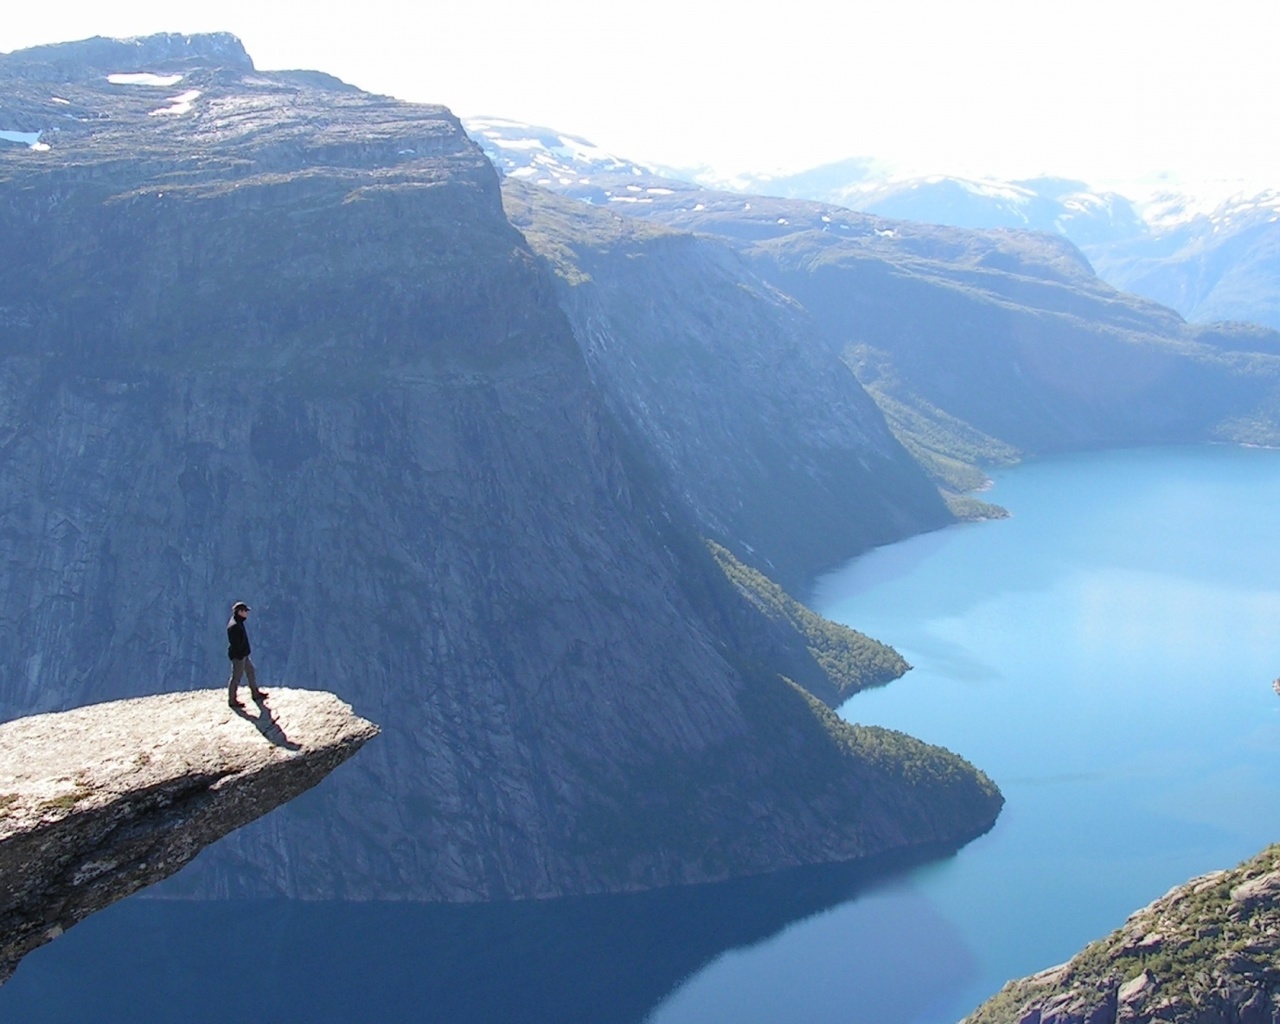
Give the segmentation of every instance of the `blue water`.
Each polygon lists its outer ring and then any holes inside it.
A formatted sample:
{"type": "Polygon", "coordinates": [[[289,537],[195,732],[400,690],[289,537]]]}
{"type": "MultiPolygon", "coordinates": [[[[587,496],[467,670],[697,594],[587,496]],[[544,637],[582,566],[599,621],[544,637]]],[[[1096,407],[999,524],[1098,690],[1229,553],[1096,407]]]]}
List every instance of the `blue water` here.
{"type": "Polygon", "coordinates": [[[817,582],[814,608],[896,646],[915,667],[902,681],[849,700],[840,712],[850,720],[891,726],[960,752],[998,781],[1008,803],[994,830],[946,862],[924,868],[882,890],[798,923],[756,947],[724,954],[651,1014],[652,1024],[717,1021],[900,1024],[955,1022],[1008,979],[1064,961],[1084,944],[1116,928],[1133,911],[1189,877],[1236,863],[1280,838],[1280,701],[1270,684],[1280,671],[1280,451],[1208,446],[1081,455],[1038,462],[1000,473],[989,497],[1013,512],[1010,520],[962,525],[875,551],[817,582]],[[877,932],[885,938],[866,963],[863,949],[877,932]]]}
{"type": "Polygon", "coordinates": [[[840,710],[849,719],[897,727],[960,752],[996,779],[1008,801],[995,829],[944,861],[888,876],[831,868],[641,895],[479,907],[354,904],[189,904],[131,899],[94,916],[27,958],[0,994],[0,1019],[49,1024],[344,1022],[490,1024],[951,1024],[1011,978],[1060,962],[1123,922],[1128,913],[1194,874],[1232,865],[1280,838],[1280,700],[1270,687],[1280,665],[1280,453],[1220,446],[1091,454],[1024,465],[1000,475],[989,497],[1011,509],[1012,519],[956,527],[873,552],[817,583],[814,604],[822,612],[896,645],[916,668],[902,680],[852,699],[840,710]]]}

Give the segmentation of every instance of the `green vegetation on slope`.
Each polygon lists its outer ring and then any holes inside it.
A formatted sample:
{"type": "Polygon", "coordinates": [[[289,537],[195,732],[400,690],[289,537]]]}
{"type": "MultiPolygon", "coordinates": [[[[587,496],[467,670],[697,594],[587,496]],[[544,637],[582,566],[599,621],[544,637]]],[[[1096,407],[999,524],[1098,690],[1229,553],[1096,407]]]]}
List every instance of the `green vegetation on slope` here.
{"type": "Polygon", "coordinates": [[[784,865],[854,860],[891,851],[903,853],[915,848],[953,849],[986,831],[994,823],[1004,799],[990,778],[959,756],[896,731],[848,724],[804,689],[782,676],[758,673],[746,676],[739,700],[760,759],[748,766],[721,744],[699,753],[672,756],[656,750],[647,768],[632,772],[612,796],[599,799],[575,822],[573,831],[583,860],[603,862],[643,886],[653,850],[662,850],[698,877],[743,875],[784,865]],[[798,847],[783,839],[787,834],[809,832],[821,821],[825,838],[819,848],[798,847]],[[746,770],[756,797],[749,805],[721,799],[743,785],[746,770]]]}
{"type": "Polygon", "coordinates": [[[848,722],[789,679],[784,682],[802,695],[812,715],[822,727],[841,756],[858,758],[910,785],[934,785],[961,786],[974,783],[982,797],[1003,801],[994,782],[965,759],[944,748],[930,744],[897,730],[848,722]]]}
{"type": "MultiPolygon", "coordinates": [[[[726,550],[701,538],[676,516],[657,516],[647,520],[658,542],[683,569],[679,576],[685,598],[722,641],[722,651],[742,680],[736,698],[745,735],[677,751],[662,736],[652,735],[648,751],[620,776],[607,761],[575,764],[575,774],[598,782],[567,826],[566,836],[586,875],[617,878],[636,888],[668,883],[683,873],[691,881],[776,870],[780,866],[839,862],[910,851],[954,849],[991,827],[1004,800],[991,780],[957,755],[891,730],[849,725],[827,707],[860,688],[897,678],[909,666],[887,646],[823,619],[788,597],[776,583],[738,561],[726,550]],[[742,740],[750,744],[751,757],[743,757],[742,740]]],[[[661,491],[663,478],[646,452],[624,432],[621,453],[631,476],[661,491]]]]}
{"type": "Polygon", "coordinates": [[[786,624],[802,637],[807,650],[826,674],[836,693],[837,701],[866,688],[884,684],[900,677],[912,667],[894,649],[855,630],[823,618],[786,594],[782,588],[762,574],[739,561],[724,547],[708,540],[707,545],[721,569],[740,594],[771,621],[786,624]]]}
{"type": "Polygon", "coordinates": [[[963,519],[1004,517],[1008,513],[998,506],[967,496],[965,492],[981,490],[989,484],[984,468],[1016,463],[1021,455],[1017,448],[985,433],[930,403],[903,385],[889,355],[865,345],[852,345],[845,350],[844,361],[879,406],[893,434],[939,486],[952,513],[963,519]]]}

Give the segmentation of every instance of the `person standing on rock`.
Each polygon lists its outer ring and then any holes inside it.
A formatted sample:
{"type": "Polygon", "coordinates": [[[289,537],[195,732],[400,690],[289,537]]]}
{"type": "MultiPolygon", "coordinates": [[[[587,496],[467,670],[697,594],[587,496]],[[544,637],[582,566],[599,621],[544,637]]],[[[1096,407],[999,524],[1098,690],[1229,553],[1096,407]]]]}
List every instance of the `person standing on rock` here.
{"type": "Polygon", "coordinates": [[[257,687],[255,669],[251,659],[251,648],[246,629],[245,622],[251,609],[247,604],[241,601],[232,605],[232,614],[227,626],[228,644],[228,656],[231,662],[231,672],[228,683],[228,702],[231,707],[244,707],[238,698],[238,690],[242,676],[247,678],[253,700],[260,703],[268,694],[257,687]]]}

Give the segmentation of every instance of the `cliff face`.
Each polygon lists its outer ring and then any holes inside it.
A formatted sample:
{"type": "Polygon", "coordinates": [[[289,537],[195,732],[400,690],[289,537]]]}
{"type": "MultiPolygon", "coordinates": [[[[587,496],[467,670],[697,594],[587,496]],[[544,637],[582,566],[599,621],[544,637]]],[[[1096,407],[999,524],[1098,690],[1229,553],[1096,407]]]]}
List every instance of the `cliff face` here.
{"type": "Polygon", "coordinates": [[[592,372],[614,412],[652,455],[676,500],[686,503],[703,532],[795,591],[814,573],[873,547],[953,522],[935,487],[890,432],[879,409],[829,347],[814,342],[819,326],[796,302],[764,282],[741,257],[716,239],[661,228],[509,179],[502,186],[508,215],[555,270],[559,296],[592,372]]]}
{"type": "Polygon", "coordinates": [[[821,203],[716,192],[677,182],[632,176],[603,178],[563,187],[626,216],[718,238],[735,250],[757,276],[802,306],[818,328],[810,337],[843,360],[880,405],[894,433],[939,483],[963,491],[984,482],[976,467],[1036,454],[1096,447],[1214,440],[1274,444],[1280,439],[1280,341],[1274,331],[1188,325],[1172,310],[1118,291],[1098,279],[1080,252],[1062,238],[1022,231],[975,231],[888,220],[821,203]]]}
{"type": "Polygon", "coordinates": [[[0,653],[0,712],[8,716],[167,688],[210,686],[226,669],[223,622],[230,599],[250,600],[255,657],[267,685],[331,685],[384,725],[381,742],[317,798],[234,835],[170,886],[189,894],[481,900],[641,888],[841,859],[922,843],[959,842],[990,826],[1001,800],[987,780],[947,753],[900,741],[834,726],[769,666],[739,655],[722,625],[743,605],[677,506],[667,503],[619,438],[557,303],[554,284],[503,213],[496,174],[447,111],[366,95],[315,73],[260,74],[222,37],[142,46],[102,42],[65,60],[14,54],[0,60],[9,111],[42,129],[41,146],[0,149],[0,234],[14,255],[0,266],[0,613],[14,637],[0,653]]]}
{"type": "Polygon", "coordinates": [[[1088,947],[1066,964],[1010,984],[966,1019],[965,1024],[1141,1024],[1160,1021],[1172,1024],[1267,1024],[1280,1018],[1280,847],[1272,847],[1232,871],[1221,871],[1189,881],[1131,916],[1121,929],[1088,947]]]}
{"type": "Polygon", "coordinates": [[[222,688],[106,703],[0,724],[0,984],[11,975],[20,958],[95,911],[177,871],[209,844],[314,786],[379,731],[328,693],[275,689],[264,703],[233,713],[222,688]]]}

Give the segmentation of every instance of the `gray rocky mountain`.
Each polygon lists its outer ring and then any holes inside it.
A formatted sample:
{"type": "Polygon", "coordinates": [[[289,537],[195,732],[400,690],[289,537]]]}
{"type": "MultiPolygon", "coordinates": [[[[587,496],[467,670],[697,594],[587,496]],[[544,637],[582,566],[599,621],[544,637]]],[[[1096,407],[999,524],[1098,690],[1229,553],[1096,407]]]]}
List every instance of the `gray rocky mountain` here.
{"type": "Polygon", "coordinates": [[[963,1024],[1177,1024],[1263,1024],[1280,1019],[1280,847],[1271,847],[1232,871],[1220,871],[1191,880],[1131,916],[1121,928],[1089,946],[1066,964],[1011,983],[967,1018],[963,1024]]]}
{"type": "Polygon", "coordinates": [[[618,205],[630,215],[723,239],[744,257],[758,276],[802,304],[820,328],[818,336],[837,352],[876,399],[907,448],[944,483],[963,491],[982,483],[973,467],[1034,454],[1094,447],[1216,440],[1273,444],[1280,440],[1280,364],[1276,333],[1259,327],[1191,325],[1170,309],[1118,291],[1098,278],[1080,251],[1064,239],[1036,232],[979,232],[877,218],[822,204],[716,192],[692,186],[645,193],[644,201],[618,205]]]}
{"type": "Polygon", "coordinates": [[[560,300],[595,378],[616,415],[654,458],[674,499],[687,503],[702,531],[793,590],[801,590],[816,568],[833,567],[848,555],[953,521],[935,487],[890,432],[879,409],[831,348],[813,343],[819,326],[797,302],[766,282],[729,245],[707,237],[660,227],[510,179],[503,186],[508,215],[555,270],[560,300]]]}
{"type": "MultiPolygon", "coordinates": [[[[447,110],[368,95],[316,72],[259,73],[233,38],[168,36],[128,42],[98,40],[0,57],[6,127],[36,140],[0,148],[0,446],[0,615],[10,628],[0,659],[0,715],[6,718],[114,697],[210,685],[225,668],[221,614],[232,598],[253,603],[255,656],[268,685],[330,687],[384,726],[381,741],[324,789],[229,837],[166,886],[188,895],[486,900],[639,889],[962,842],[989,827],[1001,803],[993,784],[957,757],[892,732],[846,726],[794,683],[848,693],[847,680],[891,679],[903,665],[859,671],[866,647],[840,627],[816,625],[763,595],[768,588],[707,549],[693,507],[723,513],[719,490],[693,502],[661,474],[663,446],[618,424],[620,407],[594,378],[559,303],[560,287],[504,214],[496,172],[447,110]]],[[[909,528],[936,522],[936,499],[926,506],[909,528]]],[[[844,390],[846,419],[870,413],[844,390]]]]}
{"type": "Polygon", "coordinates": [[[178,871],[210,843],[312,788],[378,733],[377,726],[352,714],[350,707],[323,691],[276,690],[251,710],[232,712],[222,688],[114,701],[0,724],[0,983],[8,979],[22,957],[92,913],[178,871]]]}
{"type": "Polygon", "coordinates": [[[467,126],[499,168],[507,175],[603,203],[641,201],[655,189],[686,189],[696,181],[710,190],[825,203],[887,219],[977,230],[998,229],[1038,231],[1058,235],[1077,245],[1108,284],[1167,306],[1192,322],[1243,321],[1280,329],[1277,199],[1275,191],[1246,192],[1212,205],[1171,188],[1139,200],[1070,179],[1047,177],[1018,180],[976,179],[944,174],[900,178],[888,166],[868,158],[851,159],[787,175],[739,175],[727,181],[695,171],[664,170],[604,153],[585,140],[508,121],[476,119],[467,126]]]}
{"type": "Polygon", "coordinates": [[[843,164],[779,178],[747,179],[735,182],[736,190],[825,202],[889,218],[972,229],[1023,229],[1059,234],[1081,248],[1105,282],[1170,307],[1192,322],[1248,321],[1280,330],[1280,230],[1276,221],[1277,192],[1243,193],[1209,207],[1173,190],[1139,201],[1112,192],[1093,189],[1083,182],[1052,178],[1011,181],[979,181],[945,175],[897,180],[867,172],[865,168],[843,164]]]}
{"type": "MultiPolygon", "coordinates": [[[[1175,310],[1118,290],[1095,275],[1087,256],[1063,235],[1113,245],[1146,227],[1126,200],[1089,193],[1081,183],[1048,178],[1003,185],[938,179],[909,191],[921,205],[898,212],[945,217],[927,198],[954,186],[974,205],[972,221],[1017,225],[1018,229],[978,230],[897,220],[795,197],[811,186],[862,203],[875,179],[876,169],[862,162],[757,184],[789,199],[713,189],[634,166],[622,175],[593,160],[546,179],[547,187],[590,206],[725,243],[746,261],[754,278],[799,304],[811,322],[801,333],[844,361],[879,404],[896,436],[943,487],[954,513],[986,516],[999,511],[963,493],[983,485],[981,467],[1037,453],[1113,445],[1219,440],[1276,443],[1280,336],[1263,326],[1188,324],[1175,310]],[[843,192],[833,184],[840,174],[853,174],[856,184],[843,192]]],[[[539,166],[535,147],[505,150],[501,136],[484,142],[512,171],[539,166]]],[[[1128,272],[1139,273],[1144,257],[1136,249],[1128,272]]],[[[561,261],[568,248],[562,244],[549,257],[561,261]]]]}
{"type": "Polygon", "coordinates": [[[1280,224],[1276,218],[1280,207],[1280,194],[1274,191],[1235,197],[1206,212],[1176,215],[1140,233],[1102,245],[1083,246],[1101,275],[1118,286],[1152,298],[1175,309],[1192,321],[1251,321],[1280,331],[1280,224]]]}

